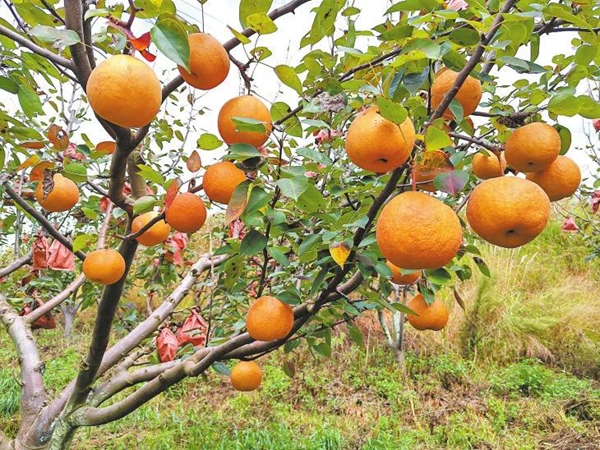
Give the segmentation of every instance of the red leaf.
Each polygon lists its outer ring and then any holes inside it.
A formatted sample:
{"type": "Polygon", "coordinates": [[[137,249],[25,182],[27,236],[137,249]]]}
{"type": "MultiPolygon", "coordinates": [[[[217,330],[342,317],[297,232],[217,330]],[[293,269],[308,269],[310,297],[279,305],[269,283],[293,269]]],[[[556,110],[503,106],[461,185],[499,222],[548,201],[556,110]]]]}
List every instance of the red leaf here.
{"type": "Polygon", "coordinates": [[[197,172],[202,166],[202,165],[199,153],[195,150],[194,150],[188,159],[186,164],[189,171],[193,173],[197,172]]]}
{"type": "Polygon", "coordinates": [[[49,247],[47,238],[44,236],[38,236],[33,243],[33,261],[32,270],[42,270],[48,268],[48,251],[49,247]]]}
{"type": "Polygon", "coordinates": [[[75,270],[74,254],[61,243],[57,240],[54,240],[50,246],[48,252],[48,268],[55,270],[66,270],[71,271],[75,270]]]}
{"type": "Polygon", "coordinates": [[[438,174],[434,180],[434,186],[442,191],[451,195],[456,196],[465,186],[469,180],[469,176],[465,171],[455,170],[450,172],[438,174]]]}
{"type": "Polygon", "coordinates": [[[144,50],[139,53],[149,62],[154,62],[157,56],[145,50],[144,50]]]}
{"type": "Polygon", "coordinates": [[[567,232],[576,232],[578,231],[578,227],[576,223],[572,217],[567,217],[563,223],[561,227],[562,231],[567,232]]]}
{"type": "Polygon", "coordinates": [[[77,151],[77,148],[75,144],[71,143],[70,143],[64,151],[62,156],[67,157],[76,160],[83,160],[87,157],[85,155],[77,151]]]}
{"type": "Polygon", "coordinates": [[[164,327],[160,332],[157,338],[156,344],[159,358],[161,362],[166,362],[173,361],[177,352],[178,346],[179,346],[178,341],[175,335],[169,327],[164,327]]]}
{"type": "Polygon", "coordinates": [[[189,343],[195,347],[200,347],[205,345],[206,341],[206,334],[208,330],[208,324],[199,313],[196,309],[193,309],[182,325],[177,331],[176,336],[180,346],[182,346],[189,343]]]}
{"type": "Polygon", "coordinates": [[[242,241],[246,234],[246,232],[244,228],[244,224],[241,220],[237,219],[229,223],[229,237],[232,238],[236,238],[242,241]]]}
{"type": "Polygon", "coordinates": [[[165,206],[165,210],[167,210],[170,206],[175,198],[178,194],[181,184],[179,177],[171,182],[165,196],[164,202],[165,206]]]}
{"type": "Polygon", "coordinates": [[[132,44],[133,48],[141,52],[148,49],[149,46],[151,42],[151,36],[150,32],[146,32],[138,38],[129,38],[130,43],[132,44]]]}

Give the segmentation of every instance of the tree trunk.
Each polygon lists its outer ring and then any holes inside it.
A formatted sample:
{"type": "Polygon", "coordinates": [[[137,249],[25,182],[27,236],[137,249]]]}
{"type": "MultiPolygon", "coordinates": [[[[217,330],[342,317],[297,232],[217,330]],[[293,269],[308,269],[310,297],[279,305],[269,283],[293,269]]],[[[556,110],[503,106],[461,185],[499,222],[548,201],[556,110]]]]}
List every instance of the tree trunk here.
{"type": "Polygon", "coordinates": [[[63,418],[59,418],[56,422],[50,442],[47,450],[67,450],[70,448],[76,429],[71,425],[63,418]]]}
{"type": "Polygon", "coordinates": [[[70,307],[61,305],[61,310],[63,314],[64,322],[64,336],[68,341],[71,337],[78,308],[74,307],[70,307]]]}

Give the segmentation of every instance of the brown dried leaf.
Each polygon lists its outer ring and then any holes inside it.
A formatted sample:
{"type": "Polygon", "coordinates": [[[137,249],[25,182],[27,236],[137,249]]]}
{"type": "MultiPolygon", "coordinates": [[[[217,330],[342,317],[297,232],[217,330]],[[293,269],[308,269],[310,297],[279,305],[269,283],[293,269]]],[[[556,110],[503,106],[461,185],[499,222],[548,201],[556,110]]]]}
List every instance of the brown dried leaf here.
{"type": "Polygon", "coordinates": [[[51,170],[47,169],[45,169],[43,173],[43,177],[42,181],[43,185],[43,192],[42,199],[45,200],[50,193],[54,188],[54,174],[51,170]]]}
{"type": "Polygon", "coordinates": [[[199,153],[195,150],[194,150],[191,154],[187,161],[187,167],[190,172],[194,173],[198,171],[199,171],[202,166],[202,165],[199,153]]]}
{"type": "Polygon", "coordinates": [[[55,149],[59,151],[64,151],[68,146],[70,142],[66,132],[60,127],[53,123],[48,130],[47,136],[49,140],[52,144],[55,149]]]}
{"type": "Polygon", "coordinates": [[[30,149],[40,149],[44,148],[45,144],[44,142],[40,141],[25,141],[27,142],[22,142],[18,144],[19,146],[30,149]]]}
{"type": "Polygon", "coordinates": [[[246,181],[237,186],[231,198],[226,210],[225,219],[225,224],[227,225],[240,217],[244,210],[247,204],[251,189],[249,189],[249,185],[248,181],[246,181]]]}
{"type": "Polygon", "coordinates": [[[29,180],[33,182],[34,181],[39,181],[43,180],[44,176],[44,171],[47,169],[54,169],[54,163],[49,161],[42,161],[33,167],[30,172],[29,176],[29,180]]]}
{"type": "Polygon", "coordinates": [[[453,292],[455,299],[458,304],[463,310],[464,311],[466,311],[464,300],[462,298],[460,294],[456,288],[453,288],[453,292]]]}
{"type": "Polygon", "coordinates": [[[181,182],[179,178],[177,178],[170,184],[165,196],[164,202],[165,204],[165,210],[167,210],[170,206],[177,195],[178,195],[181,184],[181,182]]]}

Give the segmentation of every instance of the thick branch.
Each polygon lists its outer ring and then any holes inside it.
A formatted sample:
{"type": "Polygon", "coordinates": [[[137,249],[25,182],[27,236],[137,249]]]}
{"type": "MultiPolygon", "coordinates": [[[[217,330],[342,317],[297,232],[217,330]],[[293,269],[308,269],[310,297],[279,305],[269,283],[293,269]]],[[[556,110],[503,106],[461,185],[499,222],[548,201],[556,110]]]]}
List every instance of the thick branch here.
{"type": "Polygon", "coordinates": [[[74,44],[69,46],[70,51],[75,65],[75,73],[81,85],[85,90],[87,82],[92,70],[85,46],[85,38],[83,30],[83,8],[81,0],[65,0],[65,19],[67,28],[77,33],[79,37],[80,41],[74,44]]]}
{"type": "Polygon", "coordinates": [[[116,283],[105,287],[99,304],[87,357],[82,364],[69,402],[71,406],[78,406],[85,402],[92,384],[97,374],[108,344],[112,325],[118,304],[122,294],[124,285],[129,271],[138,245],[136,241],[123,241],[119,250],[126,263],[126,271],[122,278],[116,283]]]}
{"type": "Polygon", "coordinates": [[[72,61],[54,53],[51,51],[39,46],[17,33],[9,29],[4,26],[0,25],[0,34],[3,35],[25,47],[37,54],[62,67],[75,71],[75,65],[72,61]]]}
{"type": "MultiPolygon", "coordinates": [[[[18,194],[12,187],[8,181],[5,181],[4,184],[6,192],[24,211],[35,219],[51,236],[59,241],[72,252],[73,246],[71,241],[63,235],[39,212],[18,194]]],[[[74,253],[82,262],[86,256],[81,250],[74,253]]]]}
{"type": "Polygon", "coordinates": [[[16,348],[21,370],[21,403],[22,413],[24,417],[28,418],[37,414],[42,407],[46,400],[46,393],[43,379],[44,365],[39,356],[37,348],[30,329],[26,324],[25,319],[19,316],[15,310],[9,305],[4,296],[0,294],[0,318],[5,326],[16,348]]]}
{"type": "Polygon", "coordinates": [[[443,99],[429,119],[428,126],[435,120],[441,117],[449,106],[463,84],[472,71],[480,61],[484,53],[486,47],[492,40],[504,20],[503,14],[508,13],[518,0],[507,0],[497,14],[488,33],[484,35],[471,56],[468,62],[465,66],[458,74],[453,85],[446,94],[443,99]]]}
{"type": "MultiPolygon", "coordinates": [[[[187,294],[202,272],[219,265],[228,260],[226,255],[211,258],[205,255],[194,264],[191,269],[171,295],[154,311],[152,315],[136,326],[132,331],[110,348],[105,353],[97,373],[97,377],[101,376],[118,363],[124,357],[155,331],[161,324],[175,309],[187,294]]],[[[62,410],[74,387],[73,381],[60,394],[45,410],[39,419],[43,428],[47,424],[51,423],[62,410]]]]}
{"type": "Polygon", "coordinates": [[[0,270],[0,279],[9,275],[17,270],[23,266],[31,263],[33,253],[31,249],[29,252],[20,258],[14,261],[9,265],[1,269],[0,270]]]}

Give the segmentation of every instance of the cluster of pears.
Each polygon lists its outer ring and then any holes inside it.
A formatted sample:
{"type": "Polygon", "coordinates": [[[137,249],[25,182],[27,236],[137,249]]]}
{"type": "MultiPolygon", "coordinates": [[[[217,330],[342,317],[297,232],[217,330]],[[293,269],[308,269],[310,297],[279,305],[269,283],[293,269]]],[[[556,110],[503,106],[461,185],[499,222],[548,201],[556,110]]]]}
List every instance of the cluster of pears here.
{"type": "MultiPolygon", "coordinates": [[[[505,152],[498,155],[476,154],[473,160],[473,170],[476,176],[485,180],[474,189],[467,204],[467,218],[472,230],[485,240],[501,247],[514,248],[528,243],[543,231],[550,217],[550,202],[572,195],[580,184],[580,173],[576,163],[564,156],[559,156],[561,144],[558,132],[552,127],[543,123],[531,123],[514,131],[506,143],[505,152]],[[507,163],[516,170],[526,173],[526,178],[503,175],[507,163]]],[[[462,226],[455,212],[441,201],[422,192],[410,191],[399,194],[387,203],[382,210],[376,225],[376,237],[379,247],[392,271],[392,281],[398,284],[412,284],[419,278],[423,269],[435,269],[445,266],[455,257],[463,242],[462,226]]],[[[380,174],[385,173],[403,165],[410,157],[415,143],[415,129],[409,118],[399,125],[383,118],[375,106],[357,116],[348,129],[346,149],[349,159],[360,168],[380,174]]],[[[448,319],[448,310],[440,299],[429,305],[419,293],[407,305],[419,315],[408,314],[408,319],[415,328],[438,330],[444,327],[448,319]]],[[[481,82],[470,75],[454,97],[462,106],[464,118],[475,111],[482,97],[481,82]]],[[[458,73],[444,67],[436,75],[431,88],[431,101],[434,108],[438,106],[454,84],[458,73]]],[[[453,120],[453,113],[448,109],[442,114],[446,120],[453,120]]]]}

